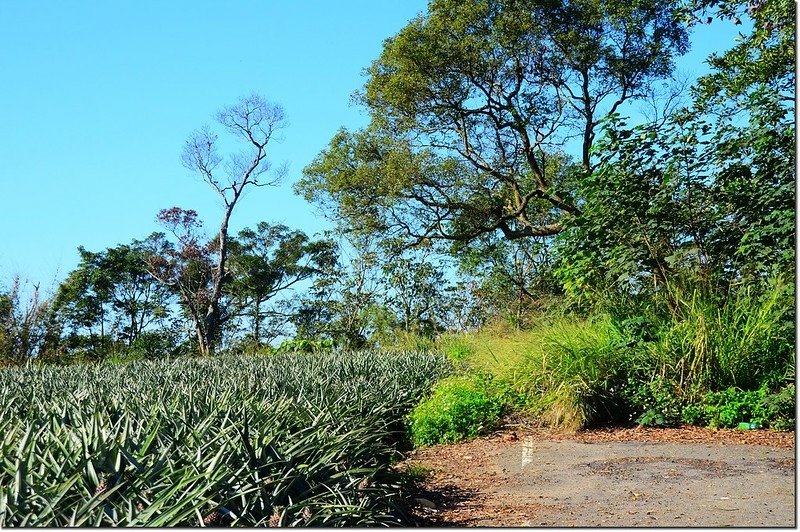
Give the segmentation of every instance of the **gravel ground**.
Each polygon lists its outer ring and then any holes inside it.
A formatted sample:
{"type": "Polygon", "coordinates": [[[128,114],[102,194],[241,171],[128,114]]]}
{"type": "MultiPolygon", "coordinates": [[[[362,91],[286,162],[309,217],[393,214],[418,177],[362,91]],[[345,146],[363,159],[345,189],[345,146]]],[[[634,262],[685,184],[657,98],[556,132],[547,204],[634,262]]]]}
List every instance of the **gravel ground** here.
{"type": "Polygon", "coordinates": [[[567,435],[544,430],[508,431],[462,444],[433,447],[415,452],[405,463],[429,471],[417,499],[416,514],[422,525],[440,526],[619,527],[796,527],[794,433],[685,428],[681,429],[627,429],[588,431],[567,435]]]}

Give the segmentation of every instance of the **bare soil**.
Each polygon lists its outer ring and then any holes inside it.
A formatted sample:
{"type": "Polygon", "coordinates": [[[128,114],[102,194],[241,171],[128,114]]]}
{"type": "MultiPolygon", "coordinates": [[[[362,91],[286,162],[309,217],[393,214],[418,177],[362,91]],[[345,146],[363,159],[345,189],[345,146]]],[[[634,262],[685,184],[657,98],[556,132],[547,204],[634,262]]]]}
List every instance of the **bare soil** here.
{"type": "Polygon", "coordinates": [[[795,466],[795,432],[716,430],[689,427],[674,429],[603,429],[563,434],[544,429],[508,430],[462,444],[436,446],[414,452],[402,465],[426,472],[413,510],[423,526],[636,527],[796,527],[795,466]]]}

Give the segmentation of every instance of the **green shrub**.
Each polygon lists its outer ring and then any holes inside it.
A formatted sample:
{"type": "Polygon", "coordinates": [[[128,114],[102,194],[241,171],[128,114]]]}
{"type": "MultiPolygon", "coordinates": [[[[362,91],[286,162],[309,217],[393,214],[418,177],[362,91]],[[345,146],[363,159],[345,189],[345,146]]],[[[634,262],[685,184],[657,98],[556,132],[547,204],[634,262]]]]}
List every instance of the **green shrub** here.
{"type": "Polygon", "coordinates": [[[748,422],[764,424],[767,419],[767,413],[763,403],[767,395],[766,389],[762,388],[758,390],[745,391],[731,387],[721,391],[707,393],[703,400],[703,418],[706,424],[713,427],[734,428],[741,422],[748,422]]]}
{"type": "Polygon", "coordinates": [[[454,362],[459,362],[466,359],[473,354],[473,349],[464,339],[452,337],[444,340],[443,345],[444,351],[447,357],[454,362]]]}
{"type": "Polygon", "coordinates": [[[694,403],[685,406],[681,413],[681,419],[684,424],[696,426],[702,426],[706,424],[705,419],[705,410],[702,404],[694,403]]]}
{"type": "Polygon", "coordinates": [[[682,402],[679,396],[678,385],[662,377],[657,377],[647,382],[643,382],[630,378],[621,392],[630,411],[629,419],[643,426],[678,426],[682,420],[682,402]]]}
{"type": "Polygon", "coordinates": [[[780,389],[778,392],[771,394],[763,399],[762,403],[764,407],[769,426],[777,430],[794,430],[796,422],[796,388],[794,384],[789,384],[780,389]]]}
{"type": "Polygon", "coordinates": [[[732,387],[719,392],[712,392],[705,395],[699,407],[694,405],[690,411],[701,410],[702,414],[695,420],[714,427],[735,427],[741,422],[751,422],[756,423],[779,430],[786,430],[794,428],[795,422],[795,384],[789,384],[770,394],[768,385],[764,384],[757,390],[744,391],[732,387]]]}
{"type": "Polygon", "coordinates": [[[795,384],[789,384],[770,394],[768,384],[766,383],[757,390],[744,391],[733,387],[717,392],[706,393],[699,401],[686,405],[682,412],[682,420],[685,424],[728,428],[735,427],[741,422],[754,422],[778,430],[789,430],[795,428],[795,384]]]}
{"type": "Polygon", "coordinates": [[[436,384],[430,397],[418,405],[411,413],[409,420],[409,429],[413,443],[418,446],[431,445],[439,443],[453,443],[473,438],[493,428],[498,422],[504,411],[504,405],[501,398],[491,395],[486,377],[472,375],[449,377],[436,384]]]}
{"type": "Polygon", "coordinates": [[[793,384],[785,386],[775,393],[769,393],[769,385],[765,383],[757,390],[742,390],[731,386],[721,391],[707,392],[693,402],[686,404],[678,383],[669,381],[659,376],[646,383],[630,379],[623,392],[630,410],[630,419],[643,426],[676,426],[682,423],[689,425],[734,428],[741,422],[756,423],[780,430],[793,429],[795,422],[795,388],[793,384]]]}
{"type": "Polygon", "coordinates": [[[495,378],[487,381],[487,388],[492,397],[502,404],[506,410],[521,409],[530,404],[531,400],[527,393],[517,385],[504,379],[495,378]]]}

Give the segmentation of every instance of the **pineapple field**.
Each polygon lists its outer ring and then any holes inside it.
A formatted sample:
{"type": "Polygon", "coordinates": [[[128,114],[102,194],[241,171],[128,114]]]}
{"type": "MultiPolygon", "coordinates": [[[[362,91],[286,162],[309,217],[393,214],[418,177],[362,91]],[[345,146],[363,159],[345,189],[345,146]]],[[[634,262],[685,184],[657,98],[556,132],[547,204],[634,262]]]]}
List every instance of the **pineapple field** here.
{"type": "Polygon", "coordinates": [[[62,367],[32,365],[0,371],[0,527],[23,526],[364,526],[409,524],[403,478],[390,468],[404,439],[404,417],[436,380],[451,368],[444,357],[429,353],[333,353],[262,356],[231,356],[62,367]]]}

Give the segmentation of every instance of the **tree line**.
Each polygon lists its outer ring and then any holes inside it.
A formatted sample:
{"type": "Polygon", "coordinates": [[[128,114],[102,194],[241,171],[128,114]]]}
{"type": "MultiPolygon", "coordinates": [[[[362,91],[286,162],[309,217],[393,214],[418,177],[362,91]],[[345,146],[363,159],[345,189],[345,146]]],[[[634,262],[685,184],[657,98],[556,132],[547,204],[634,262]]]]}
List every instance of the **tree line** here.
{"type": "Polygon", "coordinates": [[[96,253],[80,248],[80,264],[48,299],[35,292],[25,302],[17,280],[0,297],[0,350],[8,360],[84,357],[103,358],[127,351],[145,356],[263,347],[282,337],[353,347],[396,344],[403,337],[432,338],[444,331],[476,328],[498,320],[522,327],[552,307],[585,313],[614,299],[632,307],[654,301],[673,308],[676,289],[698,286],[722,299],[744,288],[757,291],[779,279],[793,283],[795,254],[794,5],[788,0],[599,1],[432,0],[426,11],[385,42],[380,56],[367,68],[365,85],[354,99],[369,113],[369,125],[359,130],[341,129],[302,174],[294,189],[333,221],[336,229],[315,240],[299,230],[265,222],[231,235],[229,225],[245,189],[278,185],[286,170],[269,165],[268,146],[285,122],[283,109],[253,94],[216,114],[219,131],[238,141],[242,151],[221,155],[218,131],[205,126],[187,139],[181,160],[223,201],[223,212],[211,237],[194,210],[174,206],[157,214],[164,231],[96,253]],[[688,51],[691,28],[720,21],[747,22],[750,29],[727,49],[708,58],[711,71],[685,90],[675,85],[674,60],[688,51]]]}

